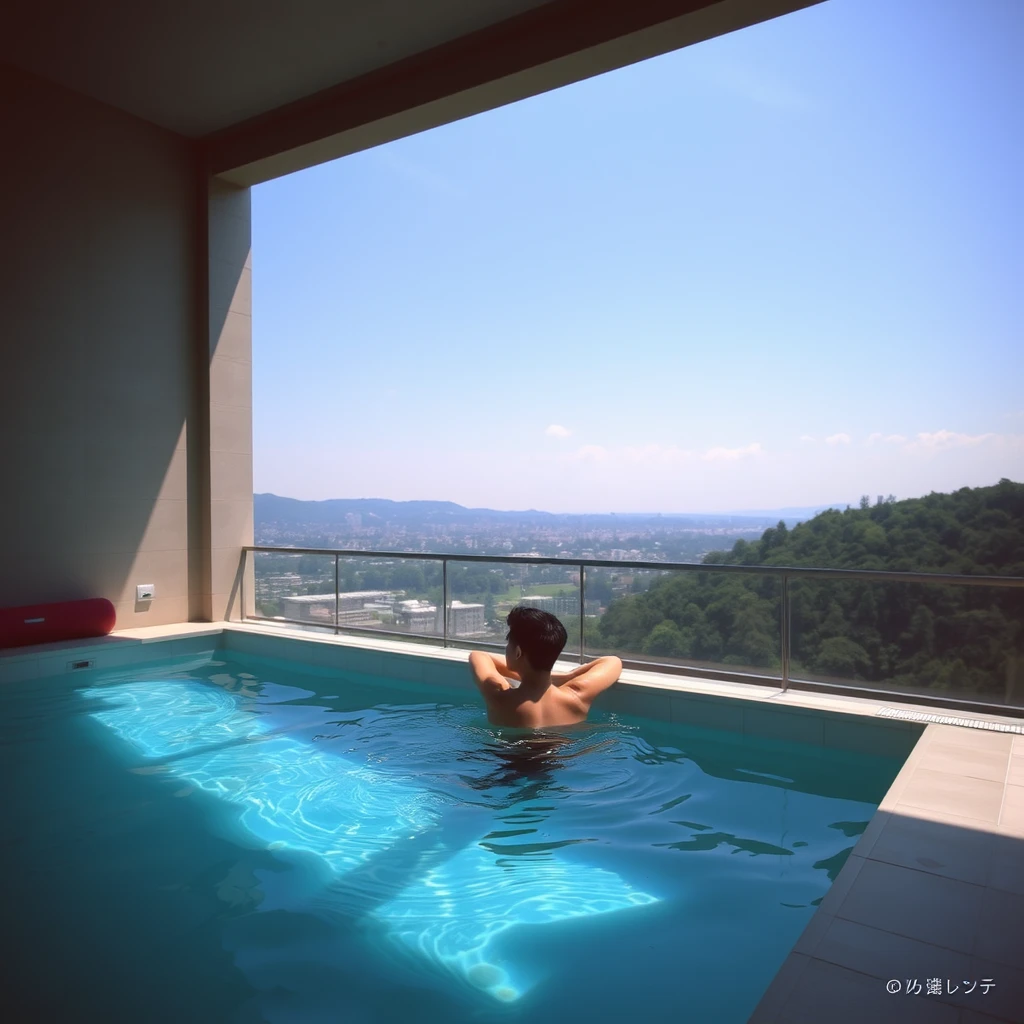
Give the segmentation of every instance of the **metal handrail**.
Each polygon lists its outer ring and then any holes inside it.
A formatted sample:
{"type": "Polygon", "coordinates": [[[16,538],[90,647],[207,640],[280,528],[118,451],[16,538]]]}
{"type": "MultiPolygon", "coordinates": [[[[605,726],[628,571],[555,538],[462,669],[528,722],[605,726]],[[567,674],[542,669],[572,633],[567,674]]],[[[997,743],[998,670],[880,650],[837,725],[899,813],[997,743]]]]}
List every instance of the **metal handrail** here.
{"type": "Polygon", "coordinates": [[[248,545],[242,547],[242,552],[324,555],[350,557],[514,564],[577,566],[601,568],[651,570],[673,570],[768,575],[781,575],[845,579],[859,578],[869,580],[910,583],[915,582],[942,584],[1017,587],[1024,587],[1024,577],[1006,576],[980,576],[964,574],[920,573],[877,570],[816,568],[810,567],[671,562],[568,558],[541,556],[536,557],[442,553],[378,551],[357,549],[305,548],[259,545],[248,545]]]}
{"type": "MultiPolygon", "coordinates": [[[[249,552],[297,555],[322,555],[334,557],[335,594],[334,632],[340,633],[339,559],[343,557],[440,561],[442,565],[442,646],[449,647],[448,582],[448,562],[466,562],[577,567],[579,571],[579,658],[581,665],[585,660],[585,569],[603,568],[657,571],[680,571],[771,576],[781,578],[781,689],[786,690],[790,683],[791,645],[791,607],[789,583],[792,578],[834,579],[852,581],[1024,588],[1024,577],[887,571],[879,570],[811,568],[806,567],[746,565],[598,559],[569,559],[546,556],[477,555],[446,553],[377,551],[354,549],[282,547],[266,545],[242,546],[243,571],[249,552]]],[[[409,636],[397,631],[344,627],[359,633],[369,632],[380,635],[409,636]]],[[[243,601],[243,619],[247,618],[243,601]]]]}

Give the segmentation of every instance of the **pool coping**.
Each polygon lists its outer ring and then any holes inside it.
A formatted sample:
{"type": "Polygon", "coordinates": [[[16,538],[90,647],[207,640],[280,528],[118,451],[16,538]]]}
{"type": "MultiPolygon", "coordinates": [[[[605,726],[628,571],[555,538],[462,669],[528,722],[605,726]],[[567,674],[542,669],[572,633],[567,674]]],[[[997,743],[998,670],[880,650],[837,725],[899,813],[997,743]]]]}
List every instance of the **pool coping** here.
{"type": "MultiPolygon", "coordinates": [[[[1024,736],[983,728],[990,724],[1020,726],[1018,718],[812,691],[801,691],[625,669],[619,682],[594,706],[662,721],[751,733],[781,740],[853,748],[853,720],[869,720],[873,734],[906,744],[908,731],[920,730],[918,739],[848,859],[750,1017],[750,1024],[786,1024],[817,1019],[935,1024],[990,1024],[995,1021],[1024,1021],[1024,779],[1024,736]],[[981,729],[931,723],[916,726],[876,717],[882,708],[935,712],[977,722],[981,729]],[[996,982],[983,994],[966,987],[983,979],[996,982]],[[940,993],[928,993],[927,979],[945,982],[940,993]],[[901,990],[895,995],[885,988],[895,981],[901,990]]],[[[465,664],[468,651],[386,639],[312,634],[302,630],[247,623],[180,623],[126,630],[105,637],[0,651],[0,683],[22,681],[66,671],[73,660],[86,659],[99,669],[123,667],[152,657],[151,643],[166,642],[175,653],[190,654],[225,644],[231,649],[277,640],[292,648],[300,640],[311,664],[335,668],[341,659],[362,658],[353,670],[375,672],[389,653],[412,656],[410,678],[426,683],[470,680],[455,664],[465,664]]]]}

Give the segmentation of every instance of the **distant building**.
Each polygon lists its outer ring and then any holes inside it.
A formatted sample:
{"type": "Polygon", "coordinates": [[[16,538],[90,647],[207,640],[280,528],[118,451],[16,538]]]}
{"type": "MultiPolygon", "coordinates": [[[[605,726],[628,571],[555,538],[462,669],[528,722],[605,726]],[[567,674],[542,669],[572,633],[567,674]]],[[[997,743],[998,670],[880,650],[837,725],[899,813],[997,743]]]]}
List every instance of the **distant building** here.
{"type": "MultiPolygon", "coordinates": [[[[555,597],[554,614],[562,616],[579,616],[579,595],[577,594],[561,595],[555,597]]],[[[597,599],[586,599],[584,603],[584,615],[595,615],[599,613],[600,603],[597,599]]]]}
{"type": "Polygon", "coordinates": [[[454,600],[449,603],[448,620],[448,632],[450,636],[472,636],[486,633],[485,620],[485,605],[477,603],[464,603],[460,601],[454,600]]]}
{"type": "MultiPolygon", "coordinates": [[[[287,619],[302,621],[324,622],[333,623],[336,604],[335,593],[317,595],[285,596],[281,598],[282,616],[287,619]]],[[[339,615],[339,624],[359,625],[364,624],[372,625],[377,621],[372,611],[364,607],[368,604],[393,598],[396,592],[376,590],[372,591],[342,592],[337,597],[337,607],[339,615]]]]}
{"type": "Polygon", "coordinates": [[[429,634],[435,631],[438,607],[423,600],[404,600],[397,602],[394,606],[394,617],[396,624],[400,627],[416,633],[429,634]]]}
{"type": "MultiPolygon", "coordinates": [[[[548,611],[558,616],[579,617],[579,596],[578,592],[551,596],[545,595],[534,595],[523,597],[519,603],[528,607],[533,607],[548,611]]],[[[595,599],[587,599],[585,603],[584,615],[597,615],[601,604],[595,599]]]]}

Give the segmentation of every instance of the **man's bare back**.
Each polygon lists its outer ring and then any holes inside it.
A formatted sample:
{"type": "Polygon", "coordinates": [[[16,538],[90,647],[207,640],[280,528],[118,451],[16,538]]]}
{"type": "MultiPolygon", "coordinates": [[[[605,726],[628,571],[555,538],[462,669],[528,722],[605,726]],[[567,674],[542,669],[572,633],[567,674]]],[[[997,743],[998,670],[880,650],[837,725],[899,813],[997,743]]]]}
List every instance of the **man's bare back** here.
{"type": "Polygon", "coordinates": [[[618,679],[621,672],[621,660],[613,657],[600,658],[567,673],[534,672],[527,666],[521,665],[522,675],[510,667],[505,660],[483,652],[473,652],[470,656],[470,670],[486,702],[489,721],[493,724],[511,727],[535,729],[569,725],[585,721],[594,698],[618,679]]]}
{"type": "Polygon", "coordinates": [[[489,721],[496,725],[534,729],[575,724],[585,720],[589,711],[576,692],[552,684],[540,695],[520,693],[520,688],[510,687],[495,694],[485,695],[489,721]]]}

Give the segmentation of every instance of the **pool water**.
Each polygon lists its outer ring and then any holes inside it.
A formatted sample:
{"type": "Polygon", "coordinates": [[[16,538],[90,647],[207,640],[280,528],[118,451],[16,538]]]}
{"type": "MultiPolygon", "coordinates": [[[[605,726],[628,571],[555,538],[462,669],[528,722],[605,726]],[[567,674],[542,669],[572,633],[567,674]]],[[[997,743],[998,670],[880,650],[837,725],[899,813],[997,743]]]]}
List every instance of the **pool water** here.
{"type": "Polygon", "coordinates": [[[122,673],[83,673],[4,687],[0,731],[7,794],[2,841],[9,941],[1,1008],[21,1020],[167,1022],[510,1022],[618,1021],[639,1011],[653,1019],[743,1023],[821,900],[901,765],[899,761],[645,721],[598,711],[582,725],[536,735],[491,727],[474,695],[215,652],[213,661],[173,662],[122,673]]]}

